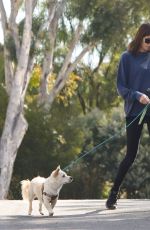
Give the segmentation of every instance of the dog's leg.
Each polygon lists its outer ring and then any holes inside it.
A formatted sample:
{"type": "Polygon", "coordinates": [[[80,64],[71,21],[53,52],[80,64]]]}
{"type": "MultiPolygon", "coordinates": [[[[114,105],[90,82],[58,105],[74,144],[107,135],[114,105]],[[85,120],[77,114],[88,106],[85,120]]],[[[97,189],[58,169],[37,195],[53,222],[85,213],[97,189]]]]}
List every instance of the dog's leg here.
{"type": "Polygon", "coordinates": [[[41,199],[39,202],[39,211],[41,215],[45,215],[44,214],[42,211],[42,205],[43,201],[41,199]]]}
{"type": "Polygon", "coordinates": [[[29,206],[28,215],[31,215],[32,211],[32,203],[34,199],[34,195],[32,187],[32,185],[30,186],[29,195],[29,206]]]}
{"type": "Polygon", "coordinates": [[[49,213],[49,216],[53,216],[54,212],[53,213],[52,207],[50,203],[46,197],[44,197],[43,200],[44,200],[44,204],[49,213]]]}
{"type": "Polygon", "coordinates": [[[51,204],[52,210],[56,204],[56,203],[58,199],[57,197],[55,200],[52,200],[51,204]]]}
{"type": "Polygon", "coordinates": [[[28,215],[31,215],[32,211],[32,200],[29,200],[29,208],[28,215]]]}
{"type": "Polygon", "coordinates": [[[38,191],[36,195],[39,201],[39,211],[41,215],[44,215],[42,211],[42,207],[43,199],[41,191],[38,191]]]}

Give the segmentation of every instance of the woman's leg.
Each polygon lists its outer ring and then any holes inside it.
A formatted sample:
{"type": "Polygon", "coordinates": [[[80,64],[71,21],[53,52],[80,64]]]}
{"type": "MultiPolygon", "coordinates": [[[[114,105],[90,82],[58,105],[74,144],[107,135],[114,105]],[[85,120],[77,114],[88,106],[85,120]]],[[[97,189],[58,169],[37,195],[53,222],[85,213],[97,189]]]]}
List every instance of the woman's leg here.
{"type": "MultiPolygon", "coordinates": [[[[139,119],[137,119],[126,129],[127,139],[127,151],[126,155],[120,165],[119,168],[114,184],[113,189],[114,191],[118,191],[121,184],[126,174],[130,167],[133,163],[137,154],[138,150],[139,141],[140,139],[141,133],[143,126],[143,122],[140,126],[139,123],[138,125],[139,119]]],[[[134,118],[126,118],[126,123],[127,125],[131,123],[133,119],[134,118]]]]}
{"type": "Polygon", "coordinates": [[[131,165],[132,165],[137,154],[139,142],[141,134],[141,132],[143,127],[143,123],[140,125],[138,125],[139,119],[135,120],[130,126],[129,124],[136,118],[131,117],[130,118],[126,118],[126,125],[129,125],[129,128],[128,126],[126,130],[127,140],[127,152],[124,158],[120,164],[117,175],[115,179],[113,187],[112,187],[110,195],[106,203],[106,207],[108,208],[115,209],[116,207],[117,195],[121,184],[125,176],[131,165]]]}

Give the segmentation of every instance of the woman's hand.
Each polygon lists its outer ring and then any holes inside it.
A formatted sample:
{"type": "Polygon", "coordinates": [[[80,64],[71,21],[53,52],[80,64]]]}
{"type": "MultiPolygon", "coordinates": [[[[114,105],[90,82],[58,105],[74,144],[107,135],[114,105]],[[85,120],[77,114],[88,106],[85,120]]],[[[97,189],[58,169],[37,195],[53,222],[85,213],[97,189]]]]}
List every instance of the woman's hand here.
{"type": "Polygon", "coordinates": [[[150,103],[150,100],[148,96],[144,94],[142,94],[139,100],[139,102],[143,104],[147,104],[150,103]]]}

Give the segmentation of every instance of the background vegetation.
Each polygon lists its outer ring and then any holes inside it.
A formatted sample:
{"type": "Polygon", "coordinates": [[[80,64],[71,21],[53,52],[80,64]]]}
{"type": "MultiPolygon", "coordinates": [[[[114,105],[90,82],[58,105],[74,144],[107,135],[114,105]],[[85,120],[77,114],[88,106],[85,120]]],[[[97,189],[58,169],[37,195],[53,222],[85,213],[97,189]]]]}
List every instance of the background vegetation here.
{"type": "MultiPolygon", "coordinates": [[[[118,166],[125,154],[126,150],[126,143],[125,132],[120,133],[120,130],[125,126],[122,99],[118,97],[116,89],[116,79],[117,67],[121,53],[126,49],[128,43],[141,23],[149,20],[150,16],[148,5],[148,1],[142,0],[136,2],[132,0],[127,1],[107,0],[92,0],[87,4],[87,0],[70,0],[67,4],[66,10],[60,25],[55,53],[56,62],[54,67],[56,75],[51,76],[49,83],[49,87],[51,87],[59,69],[66,49],[65,42],[70,36],[71,31],[67,29],[70,22],[70,28],[75,23],[75,19],[86,19],[87,27],[87,31],[81,38],[81,45],[93,41],[99,41],[98,45],[89,54],[86,58],[86,61],[82,61],[71,75],[66,85],[56,99],[50,111],[46,112],[43,109],[38,103],[38,88],[40,79],[41,69],[40,57],[42,56],[42,50],[39,50],[38,58],[32,76],[26,97],[25,112],[29,127],[20,149],[16,160],[8,198],[13,199],[20,199],[20,181],[27,178],[31,179],[35,176],[39,175],[47,177],[56,166],[60,164],[61,168],[68,166],[75,159],[91,149],[98,144],[117,133],[119,135],[113,139],[69,168],[68,173],[74,177],[74,183],[65,186],[60,194],[61,198],[106,198],[117,171],[118,166]]],[[[136,161],[126,177],[121,189],[121,193],[122,197],[133,198],[150,198],[150,175],[149,166],[150,162],[149,151],[150,146],[148,133],[146,127],[143,131],[141,144],[136,161]]],[[[3,45],[0,45],[0,133],[2,133],[7,104],[7,96],[5,91],[4,70],[3,45]]],[[[35,22],[33,28],[36,32],[37,20],[35,17],[35,22]]]]}

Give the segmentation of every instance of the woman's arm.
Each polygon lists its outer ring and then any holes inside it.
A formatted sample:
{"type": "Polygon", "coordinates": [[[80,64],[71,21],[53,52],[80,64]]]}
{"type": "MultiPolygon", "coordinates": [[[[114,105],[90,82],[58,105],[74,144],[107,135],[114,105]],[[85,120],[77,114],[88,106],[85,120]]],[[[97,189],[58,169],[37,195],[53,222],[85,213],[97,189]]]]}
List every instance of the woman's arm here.
{"type": "Polygon", "coordinates": [[[130,101],[133,101],[137,99],[139,102],[140,100],[140,99],[143,94],[143,93],[140,92],[132,89],[128,88],[127,84],[128,70],[129,72],[127,60],[127,55],[124,53],[121,58],[119,63],[117,79],[117,88],[119,95],[123,97],[124,100],[126,100],[126,99],[130,101]]]}

